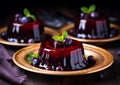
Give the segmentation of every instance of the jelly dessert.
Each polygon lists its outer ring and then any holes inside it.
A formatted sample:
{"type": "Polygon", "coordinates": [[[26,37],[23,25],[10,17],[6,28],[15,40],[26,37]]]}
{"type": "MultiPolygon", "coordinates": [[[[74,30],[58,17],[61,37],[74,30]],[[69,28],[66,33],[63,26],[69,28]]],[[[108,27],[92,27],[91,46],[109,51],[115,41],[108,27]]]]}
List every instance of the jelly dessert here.
{"type": "MultiPolygon", "coordinates": [[[[67,36],[68,33],[67,32],[63,32],[63,34],[59,36],[53,36],[52,38],[41,43],[38,53],[38,57],[35,56],[35,54],[33,58],[32,56],[32,60],[31,57],[28,57],[29,62],[30,60],[31,59],[31,65],[32,65],[39,68],[47,70],[60,71],[71,71],[83,69],[88,67],[94,64],[95,63],[94,60],[95,62],[94,56],[91,55],[86,58],[85,55],[83,46],[81,42],[74,40],[68,37],[67,36]]],[[[31,55],[33,56],[33,54],[31,55]]]]}
{"type": "Polygon", "coordinates": [[[15,14],[14,18],[10,19],[10,20],[7,27],[7,31],[3,33],[2,32],[2,37],[6,39],[10,42],[23,43],[31,43],[40,42],[41,40],[41,36],[43,35],[44,29],[43,22],[37,18],[32,14],[31,14],[27,8],[25,8],[23,12],[24,13],[19,13],[15,14]]]}
{"type": "Polygon", "coordinates": [[[117,35],[117,34],[116,30],[110,29],[110,24],[109,17],[104,14],[101,12],[97,10],[96,11],[96,6],[94,5],[90,5],[90,7],[89,8],[85,7],[81,7],[81,11],[80,15],[76,17],[74,23],[75,25],[73,29],[71,29],[68,31],[70,35],[72,35],[78,38],[89,39],[103,39],[113,37],[116,35],[117,35]],[[111,33],[115,32],[114,33],[114,34],[111,33]]]}

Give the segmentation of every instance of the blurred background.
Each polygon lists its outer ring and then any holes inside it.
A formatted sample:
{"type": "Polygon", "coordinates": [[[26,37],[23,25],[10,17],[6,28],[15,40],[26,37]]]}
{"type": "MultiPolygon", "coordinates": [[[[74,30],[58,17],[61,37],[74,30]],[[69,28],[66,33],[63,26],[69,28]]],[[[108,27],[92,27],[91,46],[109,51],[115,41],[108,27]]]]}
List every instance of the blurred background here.
{"type": "Polygon", "coordinates": [[[0,3],[0,26],[5,25],[9,21],[7,20],[15,14],[13,13],[16,13],[24,9],[25,7],[30,9],[30,10],[35,13],[33,14],[37,14],[37,12],[41,9],[56,10],[58,11],[62,9],[67,9],[67,11],[71,14],[69,15],[74,15],[79,12],[81,6],[88,6],[92,4],[95,4],[97,8],[98,9],[102,11],[106,14],[111,17],[111,20],[119,22],[120,18],[120,5],[118,1],[120,0],[13,0],[8,2],[8,0],[2,0],[0,3]],[[38,11],[35,11],[36,10],[38,11]]]}

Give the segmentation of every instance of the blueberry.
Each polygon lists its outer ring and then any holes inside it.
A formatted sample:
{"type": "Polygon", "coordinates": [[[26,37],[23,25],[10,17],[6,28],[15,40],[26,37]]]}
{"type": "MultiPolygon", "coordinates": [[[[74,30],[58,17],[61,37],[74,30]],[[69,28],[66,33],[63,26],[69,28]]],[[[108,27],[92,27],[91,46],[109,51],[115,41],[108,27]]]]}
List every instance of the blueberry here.
{"type": "Polygon", "coordinates": [[[110,33],[110,37],[113,37],[117,35],[118,33],[116,29],[114,28],[112,29],[111,29],[110,33]]]}
{"type": "Polygon", "coordinates": [[[20,43],[24,43],[24,40],[22,39],[21,38],[20,43]]]}
{"type": "Polygon", "coordinates": [[[16,13],[18,14],[15,14],[15,18],[18,18],[24,16],[20,13],[16,13]]]}
{"type": "Polygon", "coordinates": [[[93,55],[89,55],[87,59],[88,63],[90,64],[94,64],[95,63],[95,59],[93,55]]]}
{"type": "Polygon", "coordinates": [[[30,17],[28,17],[28,21],[29,23],[35,21],[30,17]]]}
{"type": "Polygon", "coordinates": [[[72,39],[71,38],[67,38],[63,41],[64,45],[71,45],[72,43],[72,39]]]}
{"type": "Polygon", "coordinates": [[[7,33],[6,32],[2,32],[1,35],[2,38],[7,39],[7,33]]]}
{"type": "Polygon", "coordinates": [[[20,19],[21,24],[22,23],[28,23],[29,21],[28,17],[24,16],[20,19]]]}
{"type": "Polygon", "coordinates": [[[97,12],[93,12],[90,14],[91,18],[98,18],[99,17],[99,13],[97,12]]]}
{"type": "Polygon", "coordinates": [[[28,40],[28,43],[35,43],[35,40],[31,38],[28,40]]]}
{"type": "Polygon", "coordinates": [[[19,13],[18,13],[16,14],[15,15],[15,21],[17,22],[21,22],[19,21],[23,16],[23,15],[19,13]]]}
{"type": "Polygon", "coordinates": [[[56,71],[62,71],[63,70],[62,66],[58,66],[57,68],[56,66],[56,71]]]}
{"type": "Polygon", "coordinates": [[[54,47],[56,48],[60,48],[62,44],[58,41],[54,41],[54,47]]]}
{"type": "Polygon", "coordinates": [[[82,19],[86,19],[90,17],[89,14],[81,13],[80,16],[82,19]]]}
{"type": "Polygon", "coordinates": [[[31,64],[32,65],[36,67],[38,67],[40,62],[41,61],[37,58],[33,58],[31,64]]]}

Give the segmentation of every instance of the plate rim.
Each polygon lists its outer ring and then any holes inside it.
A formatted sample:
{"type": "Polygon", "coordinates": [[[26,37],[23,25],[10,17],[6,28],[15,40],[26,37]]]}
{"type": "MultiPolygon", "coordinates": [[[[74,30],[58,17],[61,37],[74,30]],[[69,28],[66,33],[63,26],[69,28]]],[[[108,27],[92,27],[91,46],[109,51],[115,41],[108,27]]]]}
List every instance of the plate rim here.
{"type": "MultiPolygon", "coordinates": [[[[110,23],[110,30],[112,27],[116,27],[114,28],[118,30],[118,35],[115,36],[115,37],[103,39],[81,39],[76,37],[69,34],[67,35],[71,38],[82,42],[91,43],[101,43],[113,41],[118,40],[120,39],[120,26],[116,24],[112,23],[110,23]]],[[[58,32],[62,33],[62,32],[66,30],[67,32],[70,28],[71,30],[74,26],[74,23],[69,23],[71,24],[68,24],[65,26],[59,29],[58,32]]]]}
{"type": "Polygon", "coordinates": [[[111,53],[104,49],[100,47],[89,44],[87,44],[83,43],[83,45],[86,51],[87,49],[91,50],[91,47],[93,51],[100,53],[100,55],[104,55],[102,57],[103,60],[104,58],[104,62],[103,62],[99,65],[90,67],[90,68],[85,69],[76,71],[54,71],[46,70],[35,67],[31,65],[25,60],[25,56],[23,55],[25,51],[30,52],[30,50],[33,51],[38,49],[38,48],[41,44],[42,43],[38,44],[37,44],[25,47],[21,49],[14,53],[13,58],[13,62],[19,67],[25,70],[36,73],[48,75],[61,76],[69,76],[82,75],[89,74],[101,71],[107,68],[113,64],[114,58],[113,60],[113,55],[111,53]],[[29,51],[27,50],[30,49],[29,51]],[[21,55],[23,56],[20,56],[21,55]]]}

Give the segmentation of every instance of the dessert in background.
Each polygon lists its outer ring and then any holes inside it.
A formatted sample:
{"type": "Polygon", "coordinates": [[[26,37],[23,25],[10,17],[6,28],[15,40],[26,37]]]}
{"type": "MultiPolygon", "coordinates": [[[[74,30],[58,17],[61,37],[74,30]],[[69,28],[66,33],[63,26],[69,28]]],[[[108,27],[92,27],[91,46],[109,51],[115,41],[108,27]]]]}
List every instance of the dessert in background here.
{"type": "Polygon", "coordinates": [[[110,25],[109,16],[108,16],[101,12],[97,10],[95,5],[90,5],[90,7],[81,7],[80,10],[81,10],[80,14],[76,17],[75,16],[74,24],[74,28],[69,30],[68,31],[69,34],[78,38],[87,39],[104,39],[116,36],[117,34],[117,30],[113,29],[110,28],[110,25]]]}
{"type": "Polygon", "coordinates": [[[42,41],[43,34],[44,30],[44,26],[42,21],[32,14],[30,12],[26,7],[23,11],[23,14],[22,12],[20,13],[16,13],[14,17],[11,19],[10,20],[7,27],[7,31],[2,33],[2,38],[3,38],[9,41],[9,42],[24,43],[34,43],[42,41]]]}
{"type": "Polygon", "coordinates": [[[27,59],[31,64],[32,65],[39,68],[47,70],[58,71],[72,71],[77,70],[84,69],[90,66],[95,64],[95,60],[94,56],[91,55],[87,57],[85,56],[83,44],[79,41],[74,40],[68,37],[68,33],[66,31],[64,32],[60,35],[61,36],[57,35],[53,36],[51,39],[43,41],[42,43],[41,41],[41,44],[37,54],[30,52],[27,57],[27,59]]]}

